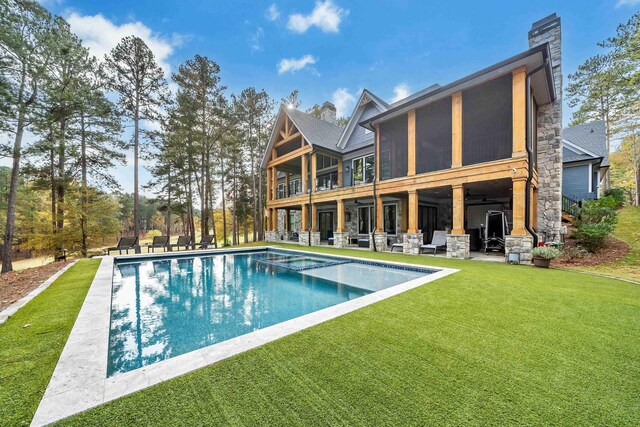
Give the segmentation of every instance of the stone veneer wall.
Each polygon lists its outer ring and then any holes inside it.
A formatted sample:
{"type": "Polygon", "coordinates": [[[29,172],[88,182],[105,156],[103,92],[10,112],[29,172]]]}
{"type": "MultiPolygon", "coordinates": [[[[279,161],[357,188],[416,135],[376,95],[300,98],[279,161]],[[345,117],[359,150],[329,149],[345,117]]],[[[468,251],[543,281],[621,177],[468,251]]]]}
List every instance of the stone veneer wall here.
{"type": "Polygon", "coordinates": [[[470,249],[470,235],[466,234],[462,235],[457,235],[447,234],[447,258],[452,258],[467,259],[470,257],[469,253],[470,249]]]}
{"type": "Polygon", "coordinates": [[[505,237],[505,257],[510,253],[520,253],[520,261],[531,261],[531,252],[533,244],[533,238],[530,236],[514,236],[510,235],[505,237]]]}
{"type": "Polygon", "coordinates": [[[549,41],[557,99],[550,104],[538,108],[538,163],[538,181],[539,185],[537,215],[538,230],[546,232],[549,240],[555,233],[555,240],[559,240],[562,215],[562,127],[562,73],[561,26],[558,18],[558,24],[536,33],[533,27],[529,35],[529,46],[534,47],[549,41]]]}

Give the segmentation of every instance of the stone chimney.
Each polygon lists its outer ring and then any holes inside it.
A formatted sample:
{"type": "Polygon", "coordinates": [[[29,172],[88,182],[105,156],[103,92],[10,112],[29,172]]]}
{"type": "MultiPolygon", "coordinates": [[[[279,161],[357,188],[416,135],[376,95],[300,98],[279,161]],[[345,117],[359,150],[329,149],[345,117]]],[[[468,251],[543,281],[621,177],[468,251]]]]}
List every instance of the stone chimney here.
{"type": "Polygon", "coordinates": [[[562,77],[561,20],[555,13],[533,23],[528,35],[528,40],[530,48],[549,42],[550,53],[556,94],[556,100],[549,104],[539,107],[537,121],[538,147],[537,151],[538,177],[539,186],[538,193],[537,219],[538,231],[546,233],[548,242],[553,238],[558,242],[562,216],[562,163],[563,159],[562,128],[562,77]]]}
{"type": "Polygon", "coordinates": [[[327,101],[322,104],[320,112],[320,118],[325,121],[335,125],[337,124],[336,113],[336,108],[334,104],[328,101],[327,101]]]}

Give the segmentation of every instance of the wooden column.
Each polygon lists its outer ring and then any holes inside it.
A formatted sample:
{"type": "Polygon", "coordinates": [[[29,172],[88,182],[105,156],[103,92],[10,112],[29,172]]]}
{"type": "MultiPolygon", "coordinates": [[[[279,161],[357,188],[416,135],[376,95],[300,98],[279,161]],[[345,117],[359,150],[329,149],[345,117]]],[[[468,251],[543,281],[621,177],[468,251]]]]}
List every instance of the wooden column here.
{"type": "MultiPolygon", "coordinates": [[[[379,148],[380,142],[380,131],[379,126],[377,123],[375,126],[375,179],[378,183],[380,180],[380,152],[379,148]]],[[[363,168],[363,176],[364,174],[364,166],[363,168]]]]}
{"type": "Polygon", "coordinates": [[[343,233],[345,229],[345,215],[344,202],[342,199],[338,199],[337,202],[337,223],[336,232],[341,233],[343,233]]]}
{"type": "Polygon", "coordinates": [[[408,197],[404,197],[400,199],[401,203],[401,217],[402,221],[401,226],[401,231],[402,233],[406,233],[408,228],[409,208],[408,197]]]}
{"type": "Polygon", "coordinates": [[[289,194],[290,182],[290,174],[289,172],[285,172],[285,197],[290,197],[291,195],[289,194]]]}
{"type": "Polygon", "coordinates": [[[415,110],[411,110],[408,114],[408,164],[407,175],[412,176],[416,174],[416,114],[415,110]]]}
{"type": "Polygon", "coordinates": [[[271,186],[272,179],[271,181],[271,169],[269,166],[266,171],[266,179],[267,201],[271,201],[272,199],[271,186]]]}
{"type": "Polygon", "coordinates": [[[376,232],[383,232],[384,230],[384,218],[383,205],[383,201],[381,196],[377,196],[376,201],[376,232]]]}
{"type": "Polygon", "coordinates": [[[513,178],[512,184],[513,188],[513,229],[510,234],[517,236],[522,236],[527,235],[525,227],[525,206],[526,194],[525,190],[526,182],[526,178],[522,177],[513,178]]]}
{"type": "Polygon", "coordinates": [[[451,234],[458,234],[460,235],[465,234],[464,225],[464,188],[462,184],[452,186],[453,194],[453,229],[451,230],[451,234]]]}
{"type": "Polygon", "coordinates": [[[312,205],[311,214],[311,231],[316,233],[317,229],[317,204],[313,203],[312,205]]]}
{"type": "Polygon", "coordinates": [[[272,184],[273,200],[276,200],[278,197],[277,186],[278,188],[278,172],[276,167],[272,167],[272,184]]]}
{"type": "Polygon", "coordinates": [[[285,223],[284,228],[286,232],[289,232],[290,230],[290,211],[289,209],[285,209],[286,214],[285,217],[285,223]]]}
{"type": "Polygon", "coordinates": [[[343,163],[341,159],[337,159],[338,161],[338,170],[337,168],[338,176],[338,187],[342,188],[344,186],[343,179],[343,163]]]}
{"type": "Polygon", "coordinates": [[[408,191],[408,226],[407,233],[412,234],[416,234],[419,232],[418,227],[418,211],[419,213],[418,204],[418,196],[417,191],[408,191]]]}
{"type": "Polygon", "coordinates": [[[316,182],[317,162],[317,153],[313,153],[311,159],[311,190],[314,194],[316,191],[316,182]]]}
{"type": "Polygon", "coordinates": [[[452,167],[458,167],[462,166],[462,92],[458,92],[452,95],[452,167]]]}
{"type": "Polygon", "coordinates": [[[526,80],[526,67],[522,66],[512,72],[512,117],[513,137],[512,157],[521,157],[526,156],[526,80]]]}
{"type": "Polygon", "coordinates": [[[301,207],[301,232],[304,231],[308,231],[308,204],[302,204],[301,207]]]}
{"type": "Polygon", "coordinates": [[[308,185],[308,154],[303,154],[301,157],[301,179],[302,193],[305,194],[307,193],[308,185]]]}
{"type": "Polygon", "coordinates": [[[277,220],[276,216],[277,214],[277,210],[275,209],[270,209],[269,214],[269,225],[270,231],[276,231],[277,229],[277,220]]]}

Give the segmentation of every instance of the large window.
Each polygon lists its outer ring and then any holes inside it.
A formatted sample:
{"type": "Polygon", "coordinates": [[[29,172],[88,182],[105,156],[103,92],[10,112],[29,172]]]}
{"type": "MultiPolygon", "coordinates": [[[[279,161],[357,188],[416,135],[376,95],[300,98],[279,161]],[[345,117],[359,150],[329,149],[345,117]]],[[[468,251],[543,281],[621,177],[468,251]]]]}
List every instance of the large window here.
{"type": "Polygon", "coordinates": [[[397,209],[397,205],[395,204],[383,205],[384,217],[384,231],[389,234],[396,234],[397,230],[397,215],[396,217],[397,209]]]}
{"type": "Polygon", "coordinates": [[[335,158],[319,154],[317,156],[316,162],[316,166],[318,170],[329,168],[335,166],[337,166],[338,162],[339,161],[335,158]]]}
{"type": "Polygon", "coordinates": [[[287,197],[286,194],[286,184],[284,183],[279,183],[278,186],[278,191],[277,198],[280,199],[287,197]]]}
{"type": "Polygon", "coordinates": [[[463,165],[468,165],[508,158],[512,156],[512,78],[511,73],[464,91],[462,95],[462,120],[463,124],[462,161],[463,165]]]}
{"type": "Polygon", "coordinates": [[[380,144],[379,148],[380,162],[380,179],[382,180],[400,177],[407,175],[408,149],[408,122],[407,115],[405,114],[380,124],[380,144]]]}
{"type": "Polygon", "coordinates": [[[416,110],[416,173],[423,173],[451,168],[452,159],[452,117],[451,96],[441,100],[425,106],[416,110]]]}
{"type": "Polygon", "coordinates": [[[338,175],[337,171],[334,171],[317,176],[317,190],[320,191],[333,189],[338,187],[338,175]]]}
{"type": "Polygon", "coordinates": [[[289,182],[289,196],[293,196],[301,193],[302,192],[301,185],[301,180],[299,179],[294,179],[289,182]]]}
{"type": "Polygon", "coordinates": [[[364,157],[363,157],[352,160],[352,185],[356,185],[364,183],[369,183],[373,182],[374,177],[375,163],[374,155],[369,155],[364,157]]]}
{"type": "Polygon", "coordinates": [[[373,210],[373,206],[358,207],[358,234],[370,234],[373,228],[373,217],[374,215],[373,210]]]}

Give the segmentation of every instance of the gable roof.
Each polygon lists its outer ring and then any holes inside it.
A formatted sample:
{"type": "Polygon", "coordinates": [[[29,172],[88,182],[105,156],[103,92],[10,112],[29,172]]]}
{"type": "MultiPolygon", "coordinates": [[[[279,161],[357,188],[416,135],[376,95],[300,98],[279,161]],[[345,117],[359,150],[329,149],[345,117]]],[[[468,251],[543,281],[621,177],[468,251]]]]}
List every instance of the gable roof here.
{"type": "MultiPolygon", "coordinates": [[[[390,105],[367,89],[364,88],[357,102],[349,120],[340,137],[337,144],[337,149],[344,151],[347,143],[352,134],[357,127],[361,117],[368,103],[373,103],[379,112],[383,112],[390,108],[390,105]]],[[[370,144],[365,144],[362,146],[366,146],[370,144]]]]}
{"type": "Polygon", "coordinates": [[[596,159],[602,158],[601,166],[609,166],[609,161],[606,146],[606,133],[605,122],[602,120],[598,120],[571,127],[563,128],[562,135],[566,147],[572,152],[569,156],[565,156],[563,160],[564,163],[581,160],[596,159]]]}

